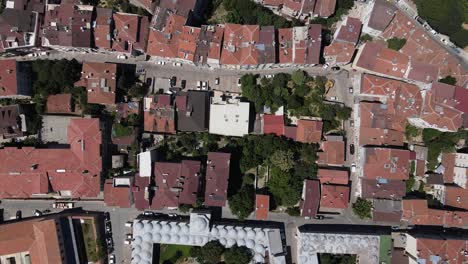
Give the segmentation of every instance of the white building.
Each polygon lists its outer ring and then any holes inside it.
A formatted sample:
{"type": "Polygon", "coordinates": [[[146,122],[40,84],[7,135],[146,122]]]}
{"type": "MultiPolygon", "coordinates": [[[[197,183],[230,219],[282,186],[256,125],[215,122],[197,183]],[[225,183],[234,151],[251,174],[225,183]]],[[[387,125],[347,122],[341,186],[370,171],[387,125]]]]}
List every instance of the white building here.
{"type": "Polygon", "coordinates": [[[139,167],[139,176],[142,177],[151,177],[153,168],[152,165],[155,162],[156,158],[156,151],[154,150],[149,150],[138,154],[137,159],[139,167]]]}
{"type": "Polygon", "coordinates": [[[368,235],[352,234],[338,233],[302,232],[298,231],[298,243],[297,250],[298,264],[313,264],[318,263],[318,254],[324,253],[335,254],[348,254],[357,255],[360,264],[379,264],[380,237],[377,235],[368,235]]]}
{"type": "Polygon", "coordinates": [[[223,245],[228,248],[235,245],[244,246],[252,250],[255,263],[264,263],[267,256],[271,264],[281,264],[286,263],[281,237],[279,229],[231,225],[232,224],[221,224],[211,223],[211,214],[199,213],[190,213],[190,221],[176,220],[156,220],[135,219],[133,224],[132,257],[132,264],[140,264],[153,263],[153,243],[186,245],[193,246],[202,246],[210,241],[217,240],[223,245]]]}
{"type": "Polygon", "coordinates": [[[236,136],[241,137],[249,133],[250,104],[249,102],[242,102],[236,98],[229,98],[223,101],[221,97],[213,97],[211,102],[210,109],[209,133],[222,135],[229,136],[236,136]]]}

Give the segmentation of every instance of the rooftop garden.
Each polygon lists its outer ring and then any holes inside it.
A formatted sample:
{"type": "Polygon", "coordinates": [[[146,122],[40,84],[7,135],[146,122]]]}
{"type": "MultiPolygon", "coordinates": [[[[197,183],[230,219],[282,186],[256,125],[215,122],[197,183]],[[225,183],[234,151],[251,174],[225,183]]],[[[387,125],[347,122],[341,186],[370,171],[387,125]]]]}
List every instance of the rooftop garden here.
{"type": "Polygon", "coordinates": [[[86,253],[88,260],[92,262],[96,262],[103,258],[104,251],[102,241],[96,239],[95,232],[93,221],[94,220],[88,219],[84,219],[84,223],[81,224],[84,241],[85,245],[86,253]]]}
{"type": "Polygon", "coordinates": [[[160,247],[160,252],[159,263],[162,264],[173,264],[184,263],[185,260],[190,257],[190,254],[191,246],[161,244],[160,247]]]}

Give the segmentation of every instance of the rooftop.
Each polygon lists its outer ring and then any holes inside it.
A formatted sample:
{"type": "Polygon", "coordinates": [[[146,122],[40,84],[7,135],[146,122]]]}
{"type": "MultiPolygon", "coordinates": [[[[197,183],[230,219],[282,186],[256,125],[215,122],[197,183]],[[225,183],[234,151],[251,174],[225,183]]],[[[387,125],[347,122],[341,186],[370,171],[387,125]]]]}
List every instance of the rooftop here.
{"type": "Polygon", "coordinates": [[[319,164],[338,165],[344,165],[345,161],[345,142],[343,141],[323,141],[321,144],[321,148],[322,152],[318,152],[318,158],[317,163],[319,164]]]}
{"type": "Polygon", "coordinates": [[[410,152],[407,150],[394,149],[388,148],[383,148],[369,147],[365,149],[363,175],[364,179],[374,179],[381,182],[387,182],[390,180],[407,180],[409,177],[409,160],[410,152]]]}
{"type": "Polygon", "coordinates": [[[268,218],[269,206],[269,202],[270,198],[269,195],[265,195],[257,194],[256,196],[255,215],[256,219],[259,220],[265,220],[268,218]]]}
{"type": "Polygon", "coordinates": [[[209,152],[207,159],[206,179],[205,196],[205,206],[212,206],[221,207],[225,206],[227,198],[228,181],[230,174],[230,163],[231,153],[209,152]]]}
{"type": "Polygon", "coordinates": [[[49,95],[47,99],[47,113],[56,114],[69,114],[73,112],[72,105],[72,95],[70,94],[58,94],[54,95],[49,95]]]}
{"type": "Polygon", "coordinates": [[[316,180],[305,180],[303,185],[302,198],[301,196],[300,206],[301,216],[308,218],[313,218],[317,214],[319,206],[320,198],[320,182],[316,180]]]}
{"type": "Polygon", "coordinates": [[[313,143],[320,142],[322,137],[322,129],[323,125],[322,121],[300,119],[300,120],[297,121],[297,133],[296,140],[303,143],[313,143]]]}
{"type": "Polygon", "coordinates": [[[350,190],[349,186],[342,185],[326,184],[321,184],[321,191],[320,208],[326,208],[345,209],[348,207],[348,203],[350,195],[350,190]]]}
{"type": "Polygon", "coordinates": [[[342,170],[327,169],[319,168],[317,173],[317,177],[323,185],[324,184],[336,184],[347,185],[349,182],[349,175],[348,171],[342,170]]]}
{"type": "Polygon", "coordinates": [[[86,88],[87,92],[87,97],[88,103],[100,104],[115,104],[116,97],[117,69],[117,64],[109,63],[87,62],[83,62],[82,74],[81,79],[75,83],[76,88],[82,86],[86,88]]]}

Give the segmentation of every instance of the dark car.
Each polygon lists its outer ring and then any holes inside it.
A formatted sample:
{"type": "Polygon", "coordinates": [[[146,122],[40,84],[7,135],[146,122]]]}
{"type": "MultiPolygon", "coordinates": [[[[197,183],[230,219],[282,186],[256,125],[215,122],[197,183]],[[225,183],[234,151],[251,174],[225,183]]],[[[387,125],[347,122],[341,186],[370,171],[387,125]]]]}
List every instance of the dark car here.
{"type": "Polygon", "coordinates": [[[350,154],[353,155],[354,155],[355,149],[355,148],[354,144],[350,144],[350,154]]]}
{"type": "Polygon", "coordinates": [[[186,80],[182,80],[181,83],[181,87],[183,90],[186,86],[186,80]]]}
{"type": "Polygon", "coordinates": [[[106,221],[110,221],[110,216],[109,212],[105,212],[104,215],[104,217],[106,221]]]}
{"type": "Polygon", "coordinates": [[[21,210],[18,210],[16,213],[16,219],[21,219],[22,218],[22,214],[21,210]]]}
{"type": "Polygon", "coordinates": [[[175,86],[177,81],[177,80],[176,76],[173,76],[170,80],[170,84],[171,86],[175,86]]]}
{"type": "Polygon", "coordinates": [[[333,71],[339,71],[341,68],[337,66],[335,66],[330,69],[333,71]]]}
{"type": "Polygon", "coordinates": [[[322,220],[325,218],[323,215],[317,215],[313,217],[315,218],[313,219],[322,220]]]}
{"type": "Polygon", "coordinates": [[[152,78],[147,78],[146,81],[147,86],[151,86],[152,82],[152,78]]]}

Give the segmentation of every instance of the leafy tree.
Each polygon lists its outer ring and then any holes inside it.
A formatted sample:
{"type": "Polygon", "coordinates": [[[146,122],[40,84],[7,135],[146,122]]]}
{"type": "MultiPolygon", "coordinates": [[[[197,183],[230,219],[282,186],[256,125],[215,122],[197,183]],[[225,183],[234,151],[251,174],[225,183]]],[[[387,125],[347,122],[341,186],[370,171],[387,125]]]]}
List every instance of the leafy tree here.
{"type": "Polygon", "coordinates": [[[249,264],[252,259],[253,255],[251,250],[244,246],[240,247],[236,245],[232,247],[227,249],[224,253],[223,257],[226,264],[249,264]]]}
{"type": "Polygon", "coordinates": [[[365,42],[372,41],[373,40],[372,36],[371,36],[368,34],[364,34],[362,35],[361,35],[360,40],[361,42],[365,42]]]}
{"type": "Polygon", "coordinates": [[[351,255],[343,254],[345,255],[337,254],[319,254],[319,259],[321,264],[353,264],[357,263],[356,260],[356,255],[351,255]]]}
{"type": "Polygon", "coordinates": [[[278,205],[293,206],[297,203],[301,195],[302,186],[303,182],[294,178],[294,173],[282,171],[281,169],[274,167],[271,170],[271,176],[267,184],[268,189],[272,195],[274,199],[278,205]]]}
{"type": "Polygon", "coordinates": [[[370,218],[372,217],[371,212],[372,208],[372,204],[371,202],[366,200],[359,197],[355,203],[353,205],[353,211],[356,215],[362,219],[370,218]]]}
{"type": "Polygon", "coordinates": [[[188,213],[192,207],[191,205],[185,204],[180,204],[178,208],[180,212],[184,213],[188,213]]]}
{"type": "Polygon", "coordinates": [[[300,208],[298,207],[289,207],[286,209],[286,213],[290,216],[291,216],[295,217],[300,216],[300,208]]]}
{"type": "Polygon", "coordinates": [[[389,39],[387,40],[387,44],[388,48],[398,51],[406,44],[406,39],[402,39],[394,37],[394,38],[389,39]]]}
{"type": "Polygon", "coordinates": [[[201,264],[217,264],[220,262],[222,254],[224,253],[225,249],[218,241],[211,241],[207,243],[202,247],[192,247],[190,250],[190,255],[194,258],[201,264]]]}
{"type": "Polygon", "coordinates": [[[317,154],[318,148],[316,144],[302,144],[300,150],[299,154],[300,152],[301,161],[308,165],[315,164],[315,163],[317,159],[317,154]]]}
{"type": "Polygon", "coordinates": [[[457,81],[456,78],[450,75],[447,76],[441,79],[439,79],[439,82],[451,85],[455,85],[457,81]]]}
{"type": "Polygon", "coordinates": [[[410,125],[412,124],[407,123],[405,129],[405,135],[408,140],[415,138],[419,136],[421,132],[417,127],[410,125]]]}
{"type": "Polygon", "coordinates": [[[255,181],[255,175],[251,173],[249,173],[243,176],[243,185],[253,185],[255,181]]]}
{"type": "Polygon", "coordinates": [[[238,218],[242,220],[249,216],[254,210],[255,202],[254,203],[255,195],[255,191],[253,185],[245,185],[240,189],[241,190],[229,198],[229,206],[233,214],[235,214],[238,218]]]}
{"type": "Polygon", "coordinates": [[[351,117],[352,109],[349,107],[344,106],[340,106],[334,109],[336,109],[336,117],[340,120],[346,120],[350,118],[351,117]]]}
{"type": "Polygon", "coordinates": [[[148,86],[143,84],[137,83],[136,83],[129,89],[128,93],[131,97],[136,98],[141,98],[145,96],[147,94],[148,90],[148,86]]]}
{"type": "Polygon", "coordinates": [[[294,167],[295,163],[294,157],[294,153],[290,150],[279,150],[275,152],[274,152],[272,156],[270,158],[271,163],[275,166],[284,171],[288,171],[294,167]]]}
{"type": "Polygon", "coordinates": [[[409,179],[405,181],[406,185],[406,193],[410,193],[414,190],[413,189],[415,182],[415,178],[413,174],[410,174],[409,179]]]}
{"type": "Polygon", "coordinates": [[[306,73],[302,70],[297,70],[292,73],[291,77],[293,81],[296,85],[302,85],[306,81],[307,77],[306,73]]]}

